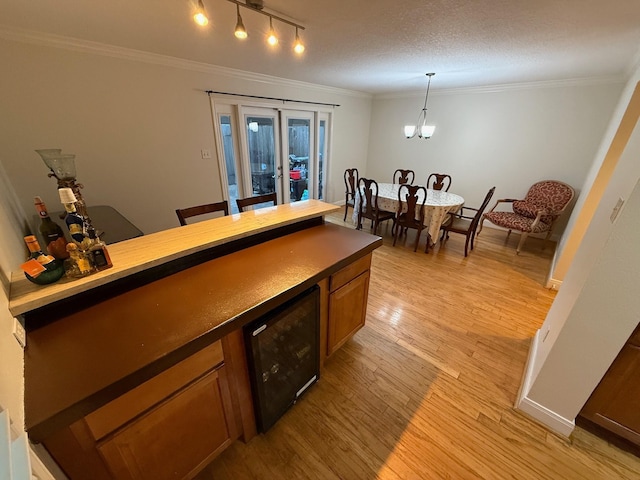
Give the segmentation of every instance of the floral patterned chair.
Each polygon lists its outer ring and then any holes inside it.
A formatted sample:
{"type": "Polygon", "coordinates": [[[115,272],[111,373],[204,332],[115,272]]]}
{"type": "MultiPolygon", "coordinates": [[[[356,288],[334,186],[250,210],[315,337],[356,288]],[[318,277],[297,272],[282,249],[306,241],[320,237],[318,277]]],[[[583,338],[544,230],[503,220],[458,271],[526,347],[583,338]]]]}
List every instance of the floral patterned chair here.
{"type": "Polygon", "coordinates": [[[524,199],[520,200],[512,199],[499,199],[491,210],[483,215],[478,235],[481,231],[485,219],[496,225],[508,229],[508,235],[514,230],[521,232],[521,237],[515,253],[519,254],[524,243],[529,234],[533,233],[537,234],[546,232],[545,240],[549,239],[555,222],[574,197],[575,192],[572,187],[562,182],[551,180],[544,180],[531,186],[524,199]],[[500,203],[511,203],[513,212],[499,211],[494,211],[500,203]]]}

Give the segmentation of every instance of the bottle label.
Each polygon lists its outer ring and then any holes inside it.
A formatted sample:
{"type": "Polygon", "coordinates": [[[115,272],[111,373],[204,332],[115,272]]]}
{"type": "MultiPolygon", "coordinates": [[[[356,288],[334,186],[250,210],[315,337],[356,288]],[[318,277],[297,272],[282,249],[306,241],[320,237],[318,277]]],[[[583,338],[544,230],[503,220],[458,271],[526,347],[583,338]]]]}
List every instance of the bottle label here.
{"type": "Polygon", "coordinates": [[[108,263],[103,250],[99,249],[92,252],[95,266],[98,268],[106,266],[108,263]]]}
{"type": "Polygon", "coordinates": [[[80,257],[79,259],[78,257],[77,264],[79,269],[82,274],[87,273],[91,271],[91,266],[89,261],[85,258],[80,257]]]}

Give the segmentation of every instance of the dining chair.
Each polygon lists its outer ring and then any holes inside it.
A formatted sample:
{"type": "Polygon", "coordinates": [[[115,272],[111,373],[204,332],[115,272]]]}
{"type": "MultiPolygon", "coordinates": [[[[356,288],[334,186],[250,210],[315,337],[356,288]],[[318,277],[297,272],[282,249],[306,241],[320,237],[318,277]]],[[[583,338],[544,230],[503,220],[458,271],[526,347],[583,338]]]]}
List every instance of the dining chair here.
{"type": "Polygon", "coordinates": [[[353,168],[349,169],[346,169],[344,173],[345,193],[345,210],[344,217],[343,221],[346,221],[348,209],[350,207],[354,208],[355,204],[356,188],[358,184],[359,177],[357,168],[353,168]]]}
{"type": "Polygon", "coordinates": [[[521,231],[521,237],[515,253],[519,254],[522,247],[529,234],[534,233],[546,233],[545,242],[549,239],[556,221],[570,203],[575,194],[574,188],[565,183],[553,180],[545,180],[533,184],[529,189],[524,199],[520,200],[512,199],[499,199],[490,211],[484,214],[477,234],[481,232],[484,220],[488,220],[495,225],[508,229],[507,238],[512,230],[521,231]],[[494,210],[502,203],[511,203],[513,212],[494,210]]]}
{"type": "Polygon", "coordinates": [[[249,197],[236,200],[237,205],[239,212],[244,212],[246,207],[262,203],[273,202],[273,206],[277,205],[277,196],[275,192],[272,193],[256,196],[249,197]]]}
{"type": "Polygon", "coordinates": [[[429,175],[426,184],[427,184],[427,188],[431,188],[433,190],[441,190],[448,191],[451,185],[451,176],[446,174],[433,173],[429,175]]]}
{"type": "Polygon", "coordinates": [[[474,241],[477,227],[482,215],[493,195],[496,187],[494,186],[487,193],[480,207],[476,208],[465,206],[461,207],[458,213],[448,212],[450,221],[443,224],[441,228],[442,232],[441,242],[448,240],[450,232],[461,234],[466,236],[464,254],[466,258],[468,254],[469,244],[472,251],[474,247],[474,241]],[[465,215],[465,210],[476,212],[472,215],[465,215]]]}
{"type": "MultiPolygon", "coordinates": [[[[405,233],[409,228],[417,230],[416,238],[414,246],[414,252],[417,251],[420,235],[424,227],[424,215],[425,217],[424,207],[427,197],[427,190],[422,186],[402,184],[399,188],[398,193],[398,209],[394,221],[395,232],[393,246],[395,246],[398,237],[400,233],[405,233]]],[[[424,253],[428,252],[429,239],[427,237],[427,246],[424,253]]]]}
{"type": "Polygon", "coordinates": [[[394,173],[392,183],[396,184],[407,184],[412,185],[415,179],[415,172],[412,170],[397,169],[394,173]]]}
{"type": "Polygon", "coordinates": [[[222,211],[226,217],[229,213],[228,202],[225,200],[220,202],[196,206],[183,209],[176,209],[175,211],[181,226],[187,225],[186,220],[188,218],[201,215],[222,211]]]}
{"type": "Polygon", "coordinates": [[[378,207],[378,183],[374,180],[361,177],[358,184],[359,196],[359,204],[357,229],[362,230],[362,219],[365,218],[372,220],[372,230],[375,235],[380,223],[387,220],[393,220],[395,216],[394,212],[382,210],[378,207]]]}

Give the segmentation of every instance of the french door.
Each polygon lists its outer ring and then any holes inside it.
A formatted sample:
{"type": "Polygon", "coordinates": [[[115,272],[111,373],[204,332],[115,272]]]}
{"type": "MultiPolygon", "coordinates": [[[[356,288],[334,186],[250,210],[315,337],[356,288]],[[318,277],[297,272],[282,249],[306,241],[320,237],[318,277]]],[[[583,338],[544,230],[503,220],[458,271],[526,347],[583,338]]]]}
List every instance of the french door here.
{"type": "Polygon", "coordinates": [[[330,133],[329,124],[330,114],[326,112],[278,109],[269,107],[226,104],[214,102],[213,106],[216,141],[222,181],[233,214],[237,212],[235,199],[275,192],[279,203],[295,202],[311,198],[323,199],[325,195],[325,186],[330,133]]]}

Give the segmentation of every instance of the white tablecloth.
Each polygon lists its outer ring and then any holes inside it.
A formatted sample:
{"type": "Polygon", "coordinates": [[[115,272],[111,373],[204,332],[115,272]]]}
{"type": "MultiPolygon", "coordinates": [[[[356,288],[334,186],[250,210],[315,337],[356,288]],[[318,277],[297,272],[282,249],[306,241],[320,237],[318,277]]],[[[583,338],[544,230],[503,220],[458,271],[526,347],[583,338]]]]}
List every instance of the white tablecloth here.
{"type": "MultiPolygon", "coordinates": [[[[436,241],[438,237],[440,228],[448,213],[458,211],[464,203],[464,198],[458,195],[449,192],[427,189],[427,198],[425,204],[425,209],[424,224],[427,228],[432,244],[436,241]]],[[[398,209],[398,196],[399,184],[379,183],[378,200],[378,207],[383,210],[390,211],[395,213],[398,209]]],[[[360,199],[359,192],[356,192],[352,219],[356,225],[360,204],[360,199]]],[[[406,211],[406,206],[403,201],[404,210],[406,211]]],[[[419,203],[421,203],[421,197],[419,203]]]]}

